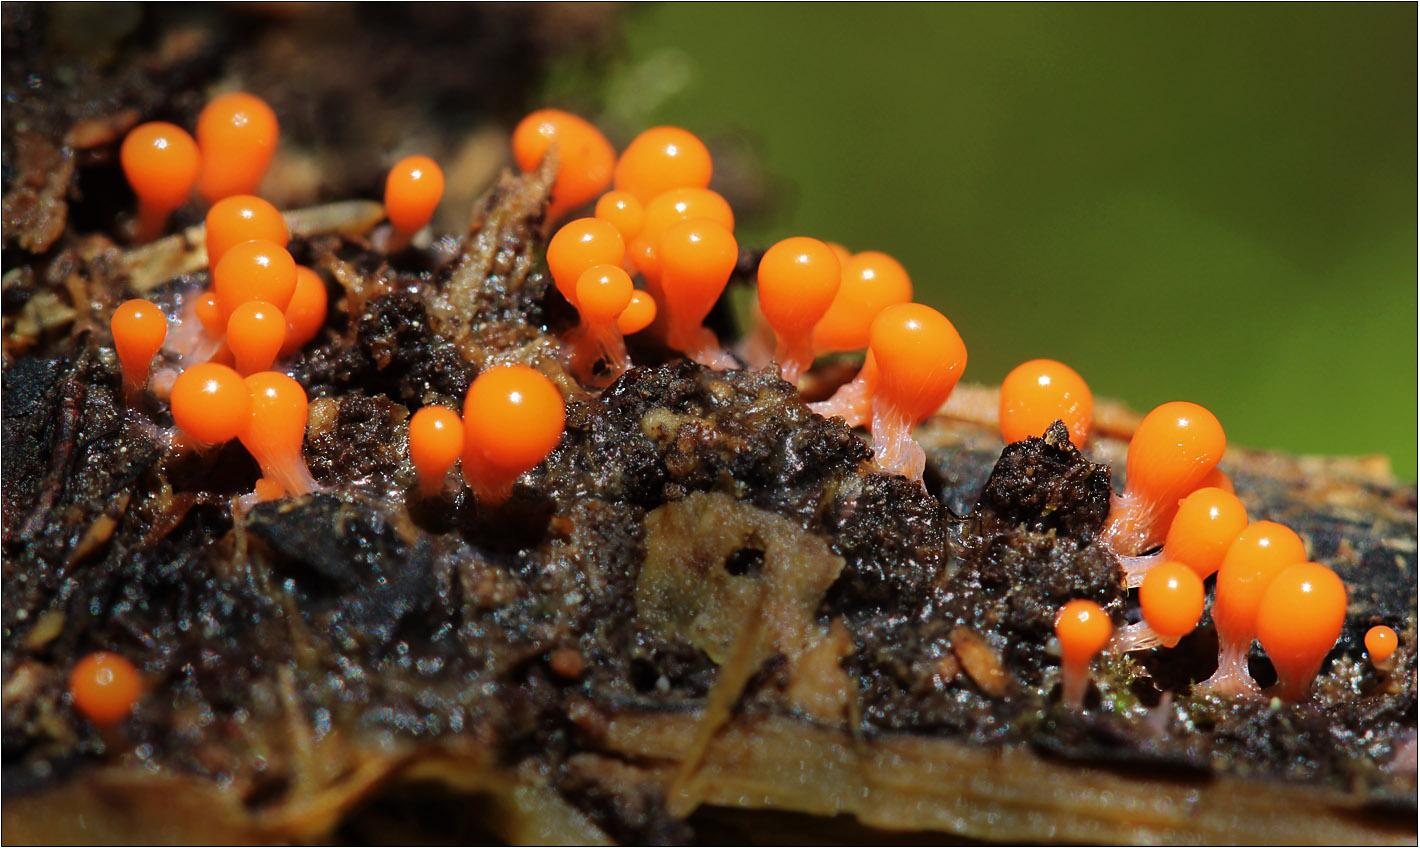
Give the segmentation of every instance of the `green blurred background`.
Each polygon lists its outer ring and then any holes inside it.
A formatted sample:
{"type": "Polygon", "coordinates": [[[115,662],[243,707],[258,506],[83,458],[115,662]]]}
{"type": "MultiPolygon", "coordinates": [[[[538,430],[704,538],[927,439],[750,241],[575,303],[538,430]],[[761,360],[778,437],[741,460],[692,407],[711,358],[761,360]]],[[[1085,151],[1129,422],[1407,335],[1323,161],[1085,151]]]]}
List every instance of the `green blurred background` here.
{"type": "MultiPolygon", "coordinates": [[[[1237,444],[1306,453],[1390,455],[1399,476],[1414,480],[1417,460],[1417,11],[1415,5],[1094,5],[696,4],[630,6],[624,13],[624,41],[592,76],[575,61],[553,73],[546,92],[549,102],[595,102],[616,143],[655,123],[678,123],[767,170],[768,213],[740,222],[741,243],[764,246],[787,235],[809,235],[895,255],[912,275],[919,299],[945,311],[971,351],[966,380],[996,383],[1015,365],[1034,356],[1063,359],[1083,375],[1098,395],[1118,397],[1143,410],[1175,398],[1210,406],[1237,444]]],[[[717,188],[732,196],[754,196],[754,188],[735,184],[736,164],[717,162],[717,188]]]]}

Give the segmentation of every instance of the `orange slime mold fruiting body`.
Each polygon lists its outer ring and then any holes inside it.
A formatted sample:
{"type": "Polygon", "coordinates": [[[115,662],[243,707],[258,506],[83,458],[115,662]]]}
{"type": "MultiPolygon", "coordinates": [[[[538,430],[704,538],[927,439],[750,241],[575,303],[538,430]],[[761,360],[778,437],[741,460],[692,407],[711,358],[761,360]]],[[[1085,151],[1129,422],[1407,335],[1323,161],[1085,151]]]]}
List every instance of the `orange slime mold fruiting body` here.
{"type": "Polygon", "coordinates": [[[87,719],[99,726],[112,726],[128,718],[142,693],[141,677],[133,664],[121,655],[100,650],[81,658],[71,671],[68,683],[69,692],[75,708],[87,719]]]}
{"type": "Polygon", "coordinates": [[[1271,581],[1260,601],[1256,622],[1257,636],[1278,675],[1277,695],[1285,700],[1295,702],[1305,700],[1327,654],[1336,643],[1344,623],[1347,595],[1343,582],[1332,570],[1320,564],[1308,562],[1289,566],[1271,581]]]}
{"type": "Polygon", "coordinates": [[[428,498],[435,497],[442,491],[448,471],[463,452],[465,440],[463,423],[455,412],[445,407],[434,405],[421,408],[411,417],[409,425],[409,455],[417,473],[421,496],[428,498]]]}
{"type": "Polygon", "coordinates": [[[138,126],[129,132],[121,146],[120,159],[124,173],[139,202],[135,239],[139,244],[151,241],[161,235],[171,214],[186,202],[198,177],[201,161],[197,143],[181,128],[166,122],[150,122],[138,126]]]}
{"type": "Polygon", "coordinates": [[[197,124],[197,143],[202,155],[202,166],[198,184],[199,192],[210,203],[235,195],[254,195],[264,176],[274,154],[279,137],[279,127],[275,112],[261,99],[248,93],[232,93],[215,98],[200,113],[197,124]]]}
{"type": "Polygon", "coordinates": [[[719,369],[734,367],[735,363],[722,349],[714,333],[702,324],[723,291],[738,260],[738,245],[730,231],[719,223],[706,219],[694,219],[670,225],[660,240],[660,251],[662,264],[661,285],[665,308],[667,346],[704,365],[719,369]]]}
{"type": "Polygon", "coordinates": [[[577,285],[580,277],[590,267],[602,265],[619,265],[625,253],[625,246],[620,233],[610,222],[597,218],[580,218],[572,221],[560,228],[549,242],[546,254],[548,268],[559,291],[574,307],[578,306],[577,285]]]}
{"type": "Polygon", "coordinates": [[[617,161],[614,172],[614,185],[616,189],[630,192],[644,204],[665,191],[684,187],[703,188],[709,186],[713,165],[708,149],[695,135],[681,128],[662,126],[644,131],[631,142],[617,161]]]}
{"type": "Polygon", "coordinates": [[[324,282],[315,271],[307,267],[298,265],[296,269],[296,285],[288,305],[284,312],[287,324],[285,338],[279,353],[283,357],[291,356],[312,340],[324,325],[328,310],[328,293],[324,282]]]}
{"type": "Polygon", "coordinates": [[[1164,560],[1173,560],[1188,564],[1203,580],[1215,573],[1231,545],[1248,525],[1247,512],[1241,501],[1229,492],[1215,487],[1200,487],[1182,501],[1170,525],[1162,551],[1156,554],[1137,557],[1119,557],[1129,587],[1138,586],[1152,566],[1164,560]]]}
{"type": "Polygon", "coordinates": [[[125,395],[130,403],[134,403],[147,382],[154,356],[159,352],[167,335],[167,319],[157,306],[143,299],[125,301],[116,309],[111,320],[111,330],[122,369],[125,395]]]}
{"type": "Polygon", "coordinates": [[[463,410],[465,437],[461,471],[481,503],[496,507],[508,498],[518,477],[540,463],[560,441],[565,425],[565,405],[557,388],[538,371],[522,365],[500,365],[483,372],[473,382],[466,397],[463,410]]]}
{"type": "Polygon", "coordinates": [[[911,437],[912,428],[940,408],[960,378],[967,363],[967,351],[963,341],[950,321],[938,311],[922,304],[910,303],[887,307],[875,318],[870,330],[870,347],[876,378],[872,393],[870,426],[876,463],[885,470],[920,482],[925,468],[925,453],[911,437]]]}
{"type": "Polygon", "coordinates": [[[1131,439],[1127,458],[1126,483],[1123,495],[1112,497],[1110,513],[1103,534],[1106,544],[1117,554],[1138,555],[1160,544],[1181,499],[1199,487],[1216,465],[1226,446],[1225,434],[1217,419],[1205,407],[1182,401],[1163,404],[1146,415],[1131,439]]]}
{"type": "Polygon", "coordinates": [[[631,298],[626,307],[618,316],[616,320],[617,329],[623,337],[631,335],[647,328],[655,321],[657,314],[657,307],[655,302],[648,292],[638,290],[632,293],[631,298]]]}
{"type": "Polygon", "coordinates": [[[623,269],[614,265],[596,265],[583,272],[577,283],[578,308],[582,318],[581,325],[572,333],[572,371],[583,383],[598,387],[608,385],[630,368],[630,361],[617,320],[630,304],[634,294],[633,282],[623,269]],[[598,362],[605,363],[605,371],[598,373],[595,367],[598,362]]]}
{"type": "Polygon", "coordinates": [[[213,289],[224,327],[236,308],[247,301],[257,300],[269,303],[279,310],[286,310],[296,287],[296,264],[285,248],[270,241],[258,239],[242,242],[232,246],[212,271],[213,289]]]}
{"type": "Polygon", "coordinates": [[[586,204],[606,190],[611,183],[616,157],[614,148],[595,126],[576,115],[558,109],[542,109],[529,114],[515,128],[512,138],[514,157],[520,170],[527,174],[536,170],[552,147],[557,149],[558,171],[551,189],[551,196],[546,221],[553,225],[569,212],[586,204]]]}
{"type": "Polygon", "coordinates": [[[271,304],[261,301],[248,301],[235,308],[228,322],[226,341],[232,353],[236,370],[244,376],[267,370],[271,365],[280,351],[285,339],[287,324],[286,316],[271,304]]]}
{"type": "Polygon", "coordinates": [[[1248,672],[1247,653],[1255,637],[1259,605],[1267,587],[1276,576],[1289,567],[1306,561],[1305,545],[1295,532],[1283,525],[1268,521],[1258,521],[1248,525],[1228,549],[1217,572],[1213,617],[1219,640],[1219,664],[1215,674],[1199,685],[1200,691],[1232,696],[1255,695],[1260,691],[1248,672]]]}
{"type": "Polygon", "coordinates": [[[1390,671],[1394,666],[1392,657],[1399,644],[1398,637],[1395,631],[1388,626],[1380,625],[1370,628],[1365,634],[1364,643],[1372,664],[1378,671],[1390,671]]]}
{"type": "Polygon", "coordinates": [[[215,363],[202,363],[184,370],[173,382],[169,402],[176,427],[201,445],[220,444],[238,436],[246,426],[251,407],[251,396],[249,388],[237,372],[226,366],[215,363]]]}
{"type": "Polygon", "coordinates": [[[384,199],[386,213],[394,230],[386,247],[388,253],[395,253],[407,246],[414,236],[431,221],[444,192],[445,183],[442,169],[429,157],[416,155],[404,158],[394,165],[387,176],[384,199]]]}
{"type": "Polygon", "coordinates": [[[238,437],[260,466],[264,476],[279,484],[289,495],[300,496],[319,489],[304,461],[302,450],[308,415],[308,403],[305,391],[295,380],[283,374],[268,371],[255,373],[244,380],[251,397],[250,413],[238,437]]]}
{"type": "Polygon", "coordinates": [[[1083,710],[1084,698],[1090,679],[1090,664],[1109,642],[1113,634],[1113,625],[1107,613],[1095,602],[1078,599],[1064,605],[1057,616],[1055,629],[1061,652],[1062,676],[1062,703],[1075,710],[1083,710]]]}
{"type": "Polygon", "coordinates": [[[733,213],[727,202],[718,194],[708,189],[684,187],[665,191],[651,199],[644,207],[643,222],[638,235],[628,246],[628,254],[633,264],[647,282],[648,289],[658,298],[661,293],[662,262],[659,249],[661,240],[672,225],[694,219],[703,219],[715,222],[733,234],[735,224],[733,213]]]}
{"type": "Polygon", "coordinates": [[[892,257],[884,253],[869,251],[850,256],[842,246],[827,243],[839,258],[841,267],[840,286],[828,310],[813,328],[812,345],[816,352],[823,353],[860,350],[867,347],[871,322],[885,307],[912,301],[912,284],[904,268],[892,257]]]}
{"type": "Polygon", "coordinates": [[[814,356],[812,337],[814,326],[822,319],[837,295],[841,282],[842,270],[836,254],[822,241],[804,237],[793,237],[779,242],[769,248],[761,259],[757,272],[759,305],[764,318],[775,331],[777,340],[775,357],[780,364],[782,379],[796,384],[799,377],[812,363],[814,356]]]}
{"type": "Polygon", "coordinates": [[[594,217],[607,221],[617,228],[625,244],[630,246],[640,233],[644,223],[645,210],[643,204],[631,193],[623,191],[613,191],[603,194],[597,201],[594,211],[594,217]]]}
{"type": "Polygon", "coordinates": [[[280,212],[269,202],[251,195],[235,195],[223,199],[212,205],[205,218],[205,236],[209,267],[215,267],[232,245],[255,239],[263,239],[285,248],[289,241],[289,230],[280,212]]]}
{"type": "Polygon", "coordinates": [[[1003,381],[1000,389],[999,420],[1003,441],[1008,444],[1032,437],[1041,437],[1055,420],[1063,421],[1069,431],[1071,442],[1077,447],[1084,447],[1091,428],[1093,409],[1092,393],[1081,376],[1063,363],[1047,359],[1035,359],[1022,364],[1011,371],[1003,381]]]}

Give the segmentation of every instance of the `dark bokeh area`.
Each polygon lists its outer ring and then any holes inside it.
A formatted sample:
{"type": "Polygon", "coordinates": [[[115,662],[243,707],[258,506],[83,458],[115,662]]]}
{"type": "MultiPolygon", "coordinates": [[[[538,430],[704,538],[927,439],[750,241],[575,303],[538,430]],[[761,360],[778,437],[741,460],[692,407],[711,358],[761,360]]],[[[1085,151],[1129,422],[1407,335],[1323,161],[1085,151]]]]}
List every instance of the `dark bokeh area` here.
{"type": "Polygon", "coordinates": [[[939,307],[955,322],[971,351],[966,380],[995,383],[1020,361],[1045,355],[1071,363],[1101,395],[1120,397],[1143,410],[1172,399],[1195,400],[1215,410],[1236,444],[1306,453],[1388,455],[1403,478],[1416,475],[1416,9],[1407,5],[1101,5],[673,4],[627,8],[623,50],[593,76],[582,61],[570,61],[550,81],[547,99],[569,105],[603,102],[601,120],[619,144],[651,123],[680,123],[706,136],[720,156],[716,186],[734,199],[765,202],[741,220],[741,240],[752,244],[803,233],[896,255],[912,274],[920,299],[939,307]],[[746,184],[733,160],[746,151],[768,174],[746,184]]]}

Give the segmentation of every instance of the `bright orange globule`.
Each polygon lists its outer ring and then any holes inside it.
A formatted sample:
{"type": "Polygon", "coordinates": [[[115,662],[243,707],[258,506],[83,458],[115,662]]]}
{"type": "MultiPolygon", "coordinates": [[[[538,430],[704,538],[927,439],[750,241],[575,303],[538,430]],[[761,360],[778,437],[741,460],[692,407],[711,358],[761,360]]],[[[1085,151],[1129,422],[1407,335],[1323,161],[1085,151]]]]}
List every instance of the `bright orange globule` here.
{"type": "Polygon", "coordinates": [[[317,334],[324,325],[328,309],[328,293],[324,282],[315,271],[307,267],[297,265],[296,285],[284,314],[287,324],[285,339],[280,350],[280,356],[290,356],[298,351],[317,334]]]}
{"type": "Polygon", "coordinates": [[[967,363],[967,351],[964,343],[951,322],[937,310],[921,304],[910,303],[890,306],[881,311],[870,327],[870,346],[878,373],[875,395],[894,407],[909,424],[916,424],[935,412],[945,401],[960,378],[967,363]]]}
{"type": "Polygon", "coordinates": [[[644,224],[645,212],[643,204],[631,193],[623,191],[612,191],[604,194],[597,201],[594,212],[594,217],[607,221],[617,228],[622,237],[624,243],[629,245],[640,233],[644,224]]]}
{"type": "Polygon", "coordinates": [[[1143,617],[1151,629],[1162,638],[1166,645],[1171,645],[1194,629],[1202,615],[1205,603],[1205,592],[1203,581],[1194,570],[1185,564],[1175,561],[1165,561],[1150,569],[1139,589],[1139,600],[1143,617]]]}
{"type": "Polygon", "coordinates": [[[709,151],[699,138],[683,128],[664,126],[649,129],[637,136],[622,153],[615,166],[614,185],[616,189],[630,192],[644,204],[665,191],[684,187],[704,188],[709,185],[713,166],[709,151]]]}
{"type": "Polygon", "coordinates": [[[722,293],[738,260],[738,245],[732,233],[721,224],[707,219],[694,219],[676,223],[666,230],[660,241],[661,287],[668,321],[667,344],[672,348],[691,355],[703,343],[704,331],[702,323],[722,293]]]}
{"type": "Polygon", "coordinates": [[[111,652],[99,651],[83,656],[71,671],[68,684],[70,696],[77,710],[93,723],[103,726],[116,724],[129,716],[141,695],[142,685],[141,677],[132,663],[122,656],[111,652]]]}
{"type": "Polygon", "coordinates": [[[516,127],[512,136],[513,155],[521,171],[529,173],[537,169],[550,149],[556,145],[559,167],[551,191],[547,220],[553,224],[570,211],[586,204],[603,192],[611,183],[616,160],[615,151],[605,137],[595,126],[576,115],[558,109],[542,109],[529,114],[516,127]]]}
{"type": "Polygon", "coordinates": [[[1204,407],[1190,402],[1177,401],[1161,404],[1144,417],[1131,439],[1127,459],[1126,484],[1128,489],[1161,503],[1180,498],[1197,488],[1223,455],[1226,445],[1225,433],[1216,417],[1204,407]]]}
{"type": "Polygon", "coordinates": [[[795,383],[800,374],[812,364],[813,354],[811,339],[814,327],[828,310],[839,290],[842,272],[837,255],[824,242],[806,237],[793,237],[779,241],[767,250],[761,259],[757,272],[759,307],[765,319],[774,330],[778,339],[776,354],[781,366],[781,377],[795,383]]]}
{"type": "Polygon", "coordinates": [[[1286,568],[1306,561],[1305,545],[1299,536],[1287,526],[1268,521],[1257,521],[1248,525],[1228,548],[1217,572],[1213,616],[1221,639],[1230,642],[1249,642],[1254,638],[1257,613],[1263,595],[1271,581],[1286,568]]]}
{"type": "Polygon", "coordinates": [[[1316,563],[1305,562],[1290,566],[1271,580],[1260,601],[1256,623],[1257,637],[1277,672],[1281,697],[1290,701],[1300,701],[1305,698],[1326,655],[1336,643],[1344,623],[1347,595],[1344,583],[1331,569],[1316,563]]]}
{"type": "Polygon", "coordinates": [[[162,122],[150,122],[138,126],[129,132],[120,148],[120,161],[127,180],[139,200],[138,221],[136,235],[139,242],[149,241],[161,234],[171,213],[187,202],[201,167],[201,158],[197,144],[188,133],[173,124],[162,122]]]}
{"type": "Polygon", "coordinates": [[[1002,382],[1000,393],[999,420],[1003,441],[1009,444],[1031,437],[1041,437],[1055,420],[1063,421],[1069,431],[1071,442],[1077,447],[1083,447],[1091,429],[1093,410],[1092,393],[1082,377],[1063,363],[1048,359],[1034,359],[1014,368],[1002,382]]]}
{"type": "Polygon", "coordinates": [[[397,232],[406,240],[429,223],[443,195],[445,184],[442,169],[429,157],[416,155],[404,158],[394,165],[387,176],[384,200],[386,214],[397,232]]]}
{"type": "Polygon", "coordinates": [[[279,137],[279,125],[274,111],[260,98],[247,93],[233,93],[216,97],[203,109],[198,118],[196,135],[202,158],[202,166],[198,184],[199,191],[210,204],[232,195],[254,195],[271,162],[279,137]]]}
{"type": "Polygon", "coordinates": [[[578,308],[585,323],[612,324],[630,303],[635,291],[630,276],[618,265],[595,265],[580,274],[576,288],[578,308]]]}
{"type": "Polygon", "coordinates": [[[1373,665],[1381,665],[1386,663],[1391,657],[1397,648],[1399,643],[1397,633],[1389,626],[1379,625],[1371,627],[1365,634],[1364,643],[1373,665]]]}
{"type": "Polygon", "coordinates": [[[146,384],[153,358],[161,348],[167,333],[167,320],[159,308],[147,300],[135,299],[124,302],[116,309],[111,320],[111,327],[115,348],[123,371],[125,388],[131,394],[138,391],[146,384]]]}
{"type": "Polygon", "coordinates": [[[234,309],[227,325],[226,342],[233,355],[236,370],[243,375],[248,375],[268,369],[280,351],[285,339],[287,324],[285,315],[271,304],[261,301],[247,301],[234,309]]]}
{"type": "Polygon", "coordinates": [[[431,405],[416,411],[409,421],[409,454],[419,479],[421,492],[427,497],[436,495],[442,490],[447,472],[463,452],[465,440],[463,424],[457,413],[443,406],[431,405]]]}
{"type": "Polygon", "coordinates": [[[255,239],[263,239],[283,247],[289,243],[289,230],[280,212],[269,202],[251,195],[234,195],[223,199],[212,205],[205,218],[205,236],[209,267],[215,266],[233,245],[255,239]]]}
{"type": "Polygon", "coordinates": [[[223,443],[237,436],[245,429],[251,405],[250,391],[238,373],[229,367],[214,363],[202,363],[184,370],[174,381],[169,399],[175,424],[182,431],[201,443],[210,444],[223,443]]]}
{"type": "Polygon", "coordinates": [[[238,306],[248,301],[257,300],[269,303],[281,310],[286,309],[295,290],[297,281],[296,264],[284,247],[263,238],[239,243],[229,248],[212,272],[213,289],[224,325],[238,306]]]}
{"type": "Polygon", "coordinates": [[[597,218],[580,218],[572,221],[560,228],[548,244],[546,259],[555,284],[564,297],[574,306],[578,304],[576,290],[578,279],[589,268],[599,265],[618,265],[626,252],[619,230],[610,222],[597,218]]]}
{"type": "Polygon", "coordinates": [[[912,284],[904,268],[892,257],[883,253],[871,251],[850,255],[840,246],[829,243],[829,248],[839,256],[842,271],[839,289],[827,311],[814,327],[812,341],[814,349],[820,353],[860,350],[868,345],[870,323],[887,306],[910,302],[912,298],[912,284]]]}
{"type": "Polygon", "coordinates": [[[1200,578],[1205,579],[1217,571],[1229,549],[1248,525],[1248,519],[1245,507],[1232,493],[1216,487],[1206,487],[1196,490],[1181,502],[1168,531],[1163,551],[1168,558],[1185,563],[1197,573],[1200,578]]]}
{"type": "Polygon", "coordinates": [[[655,320],[657,313],[657,308],[654,300],[646,291],[634,291],[626,307],[617,318],[617,328],[622,335],[626,336],[639,332],[652,324],[655,320]]]}
{"type": "Polygon", "coordinates": [[[261,467],[264,476],[277,483],[291,496],[304,495],[315,488],[302,454],[302,450],[308,415],[308,401],[304,388],[290,376],[265,370],[251,375],[244,380],[251,397],[250,412],[238,437],[261,467]]]}
{"type": "Polygon", "coordinates": [[[561,439],[565,422],[565,405],[559,390],[540,372],[522,365],[500,365],[483,372],[473,382],[466,397],[463,410],[465,441],[462,459],[462,472],[482,501],[496,505],[507,498],[517,477],[540,463],[561,439]]]}

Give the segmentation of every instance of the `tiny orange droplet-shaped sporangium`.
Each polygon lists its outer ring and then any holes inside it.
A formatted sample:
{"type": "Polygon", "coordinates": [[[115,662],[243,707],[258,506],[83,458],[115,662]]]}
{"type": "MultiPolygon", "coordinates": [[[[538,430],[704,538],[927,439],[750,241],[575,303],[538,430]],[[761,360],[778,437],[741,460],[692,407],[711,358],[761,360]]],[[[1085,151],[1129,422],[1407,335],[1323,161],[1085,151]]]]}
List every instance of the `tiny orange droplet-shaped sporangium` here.
{"type": "Polygon", "coordinates": [[[1144,619],[1166,646],[1172,646],[1182,637],[1193,631],[1202,615],[1205,603],[1205,591],[1202,579],[1187,565],[1174,561],[1166,561],[1153,567],[1144,578],[1139,590],[1140,607],[1144,619]]]}
{"type": "Polygon", "coordinates": [[[611,325],[629,304],[634,293],[632,281],[626,271],[616,265],[595,265],[583,272],[577,282],[577,305],[585,323],[611,325]]]}
{"type": "Polygon", "coordinates": [[[125,302],[116,309],[111,320],[111,327],[115,348],[121,364],[126,392],[131,395],[141,390],[147,381],[153,357],[157,354],[166,338],[168,321],[159,308],[147,300],[134,299],[125,302]]]}
{"type": "Polygon", "coordinates": [[[889,306],[880,313],[870,327],[870,346],[878,371],[876,395],[900,411],[900,415],[910,424],[916,424],[937,410],[945,401],[960,378],[967,363],[967,351],[964,343],[951,322],[937,310],[921,304],[909,303],[889,306]]]}
{"type": "Polygon", "coordinates": [[[443,488],[445,475],[464,450],[465,437],[463,423],[455,412],[443,406],[431,405],[419,409],[411,418],[409,424],[409,454],[418,476],[421,494],[427,497],[437,496],[443,488]]]}
{"type": "Polygon", "coordinates": [[[1196,488],[1215,466],[1225,450],[1226,440],[1222,426],[1209,410],[1192,402],[1176,401],[1160,405],[1145,416],[1132,437],[1127,457],[1126,487],[1161,502],[1180,499],[1196,488]]]}
{"type": "Polygon", "coordinates": [[[782,379],[793,383],[813,362],[812,331],[832,303],[841,283],[841,267],[837,256],[824,242],[806,237],[794,237],[782,240],[769,248],[762,257],[757,272],[759,305],[762,314],[777,335],[776,359],[780,362],[782,379]]]}
{"type": "Polygon", "coordinates": [[[212,205],[205,218],[205,236],[209,267],[215,266],[232,245],[255,239],[263,239],[284,247],[289,243],[289,230],[280,212],[269,202],[251,195],[234,195],[223,199],[212,205]]]}
{"type": "Polygon", "coordinates": [[[625,248],[619,230],[610,222],[597,218],[581,218],[572,221],[560,228],[549,242],[546,254],[547,263],[559,292],[574,306],[578,305],[576,290],[579,278],[589,268],[599,265],[618,265],[624,256],[625,248]]]}
{"type": "Polygon", "coordinates": [[[287,323],[285,315],[271,304],[261,301],[249,301],[240,305],[233,311],[228,323],[226,339],[234,358],[236,370],[241,374],[248,375],[268,369],[280,351],[286,335],[287,323]]]}
{"type": "Polygon", "coordinates": [[[1262,597],[1257,616],[1257,637],[1277,672],[1281,697],[1291,702],[1305,699],[1326,655],[1336,643],[1344,622],[1347,599],[1345,585],[1333,571],[1317,563],[1306,562],[1288,567],[1271,581],[1262,597]]]}
{"type": "Polygon", "coordinates": [[[149,241],[160,235],[170,214],[186,202],[198,177],[201,161],[197,143],[181,128],[165,122],[150,122],[138,126],[129,132],[121,146],[120,159],[124,173],[139,202],[137,239],[140,243],[149,241]]]}
{"type": "Polygon", "coordinates": [[[175,380],[170,395],[171,410],[176,426],[198,442],[206,444],[223,443],[239,435],[246,426],[251,403],[250,392],[240,375],[229,367],[215,363],[202,363],[184,370],[175,380]]]}
{"type": "Polygon", "coordinates": [[[1031,437],[1041,437],[1054,421],[1062,420],[1069,431],[1071,442],[1077,447],[1083,447],[1090,431],[1093,412],[1092,395],[1088,386],[1080,375],[1062,363],[1048,359],[1035,359],[1022,364],[1011,371],[1000,386],[999,420],[1003,441],[1009,444],[1031,437]]]}
{"type": "Polygon", "coordinates": [[[556,146],[559,166],[552,188],[548,214],[548,222],[557,222],[568,212],[589,202],[610,185],[616,158],[615,151],[602,133],[590,123],[576,115],[558,109],[542,109],[529,114],[515,128],[512,138],[515,161],[525,174],[537,169],[551,147],[556,146]]]}
{"type": "Polygon", "coordinates": [[[308,415],[308,401],[304,388],[291,377],[277,372],[266,371],[249,375],[244,381],[251,398],[250,412],[238,437],[260,466],[264,476],[276,482],[291,496],[305,495],[317,488],[305,463],[302,451],[308,415]]]}
{"type": "Polygon", "coordinates": [[[1241,501],[1229,492],[1215,487],[1203,487],[1193,492],[1181,502],[1166,536],[1164,552],[1168,558],[1185,563],[1204,579],[1216,572],[1233,543],[1248,525],[1247,512],[1241,501]]]}
{"type": "Polygon", "coordinates": [[[76,709],[91,722],[101,726],[113,725],[128,717],[141,695],[142,683],[139,673],[132,663],[122,656],[111,652],[99,651],[84,656],[72,669],[69,678],[69,692],[76,709]]]}
{"type": "Polygon", "coordinates": [[[418,231],[429,223],[442,197],[445,185],[443,171],[430,157],[416,155],[403,158],[391,168],[386,181],[385,196],[385,211],[399,238],[400,248],[418,231]]]}
{"type": "Polygon", "coordinates": [[[1115,630],[1107,613],[1095,602],[1077,598],[1065,604],[1057,615],[1055,626],[1056,637],[1060,647],[1062,662],[1062,702],[1073,709],[1083,709],[1085,691],[1088,685],[1090,664],[1109,642],[1115,630]]]}
{"type": "Polygon", "coordinates": [[[212,272],[213,288],[224,325],[238,305],[253,300],[266,301],[282,311],[286,308],[296,287],[296,264],[284,247],[267,240],[259,239],[238,243],[229,248],[212,272]]]}
{"type": "Polygon", "coordinates": [[[464,477],[482,501],[495,505],[506,500],[517,477],[540,463],[561,439],[565,421],[564,401],[556,386],[539,372],[526,366],[507,364],[488,369],[474,380],[465,399],[463,413],[465,440],[462,467],[464,477]]]}
{"type": "Polygon", "coordinates": [[[269,166],[279,138],[279,127],[275,113],[261,98],[247,93],[232,93],[212,99],[199,115],[196,131],[197,143],[203,155],[199,191],[210,204],[233,195],[255,194],[269,166]]]}
{"type": "Polygon", "coordinates": [[[634,292],[626,307],[617,318],[617,326],[622,335],[626,336],[639,332],[652,324],[655,320],[657,313],[657,308],[654,300],[647,292],[638,290],[634,292]]]}
{"type": "Polygon", "coordinates": [[[666,190],[684,187],[704,188],[709,185],[713,167],[709,151],[700,139],[688,131],[677,127],[662,126],[646,130],[635,138],[623,152],[615,166],[614,185],[616,189],[628,191],[645,203],[666,190]]]}
{"type": "Polygon", "coordinates": [[[1256,634],[1256,618],[1261,599],[1267,587],[1275,577],[1288,567],[1306,561],[1305,545],[1296,533],[1284,525],[1268,521],[1258,521],[1248,525],[1228,548],[1217,572],[1213,617],[1222,642],[1250,643],[1256,634]]]}
{"type": "Polygon", "coordinates": [[[676,350],[690,354],[703,340],[702,323],[724,290],[738,260],[738,245],[732,233],[719,223],[705,219],[695,219],[676,223],[666,230],[660,241],[661,285],[667,316],[667,345],[676,350]]]}
{"type": "Polygon", "coordinates": [[[286,336],[280,351],[280,356],[289,356],[295,353],[315,336],[325,324],[328,308],[328,293],[324,282],[315,271],[307,267],[298,265],[296,286],[287,307],[284,312],[287,324],[286,336]]]}
{"type": "Polygon", "coordinates": [[[815,326],[813,333],[813,348],[820,353],[860,350],[867,346],[871,322],[885,307],[912,301],[912,285],[906,271],[894,258],[881,252],[869,251],[850,256],[841,246],[829,245],[839,255],[842,270],[839,290],[828,310],[815,326]]]}
{"type": "Polygon", "coordinates": [[[623,191],[613,191],[603,194],[597,201],[594,212],[595,217],[610,222],[617,228],[626,244],[630,244],[641,232],[644,220],[644,208],[640,201],[631,193],[623,191]]]}
{"type": "Polygon", "coordinates": [[[1381,667],[1387,664],[1393,654],[1398,647],[1399,642],[1396,632],[1388,626],[1380,625],[1371,627],[1366,633],[1364,639],[1366,650],[1374,666],[1381,667]]]}

